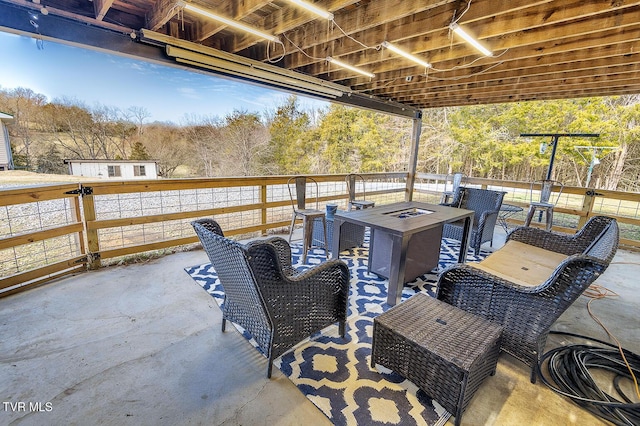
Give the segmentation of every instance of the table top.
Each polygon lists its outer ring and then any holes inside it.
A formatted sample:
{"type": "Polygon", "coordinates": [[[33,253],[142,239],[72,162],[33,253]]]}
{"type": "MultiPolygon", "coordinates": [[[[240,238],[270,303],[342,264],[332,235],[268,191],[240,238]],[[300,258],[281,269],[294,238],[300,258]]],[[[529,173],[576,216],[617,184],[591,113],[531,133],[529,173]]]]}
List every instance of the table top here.
{"type": "Polygon", "coordinates": [[[336,212],[335,217],[345,221],[382,230],[400,235],[420,232],[443,224],[457,221],[468,217],[472,219],[474,212],[470,210],[412,201],[382,205],[371,208],[346,212],[336,212]]]}
{"type": "Polygon", "coordinates": [[[502,212],[515,213],[523,211],[523,208],[519,206],[508,204],[503,203],[501,206],[500,211],[502,212]]]}

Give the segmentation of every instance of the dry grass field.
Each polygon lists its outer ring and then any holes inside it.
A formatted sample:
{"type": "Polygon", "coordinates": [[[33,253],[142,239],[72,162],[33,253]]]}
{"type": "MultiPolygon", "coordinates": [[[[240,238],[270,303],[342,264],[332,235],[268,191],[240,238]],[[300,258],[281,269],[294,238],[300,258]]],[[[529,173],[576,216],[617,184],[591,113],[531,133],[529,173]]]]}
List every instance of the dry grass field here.
{"type": "Polygon", "coordinates": [[[96,180],[96,178],[91,178],[68,175],[44,174],[18,170],[9,170],[7,171],[0,171],[0,188],[7,188],[21,186],[29,186],[47,184],[83,182],[91,180],[96,180]]]}

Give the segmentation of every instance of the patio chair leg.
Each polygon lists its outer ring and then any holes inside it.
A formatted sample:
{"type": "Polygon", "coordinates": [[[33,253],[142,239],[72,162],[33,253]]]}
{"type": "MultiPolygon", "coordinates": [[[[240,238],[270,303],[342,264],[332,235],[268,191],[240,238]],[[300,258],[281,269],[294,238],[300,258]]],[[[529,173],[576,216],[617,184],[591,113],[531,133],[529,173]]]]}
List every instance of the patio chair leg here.
{"type": "Polygon", "coordinates": [[[271,379],[272,371],[273,360],[270,356],[268,360],[267,374],[267,378],[271,379]]]}
{"type": "Polygon", "coordinates": [[[329,259],[329,254],[327,242],[328,241],[327,230],[326,218],[327,217],[323,216],[321,218],[323,226],[323,238],[326,259],[329,259]]]}
{"type": "Polygon", "coordinates": [[[530,226],[531,221],[535,212],[535,208],[532,206],[530,206],[530,207],[525,220],[524,225],[526,227],[530,226]]]}
{"type": "Polygon", "coordinates": [[[346,321],[340,321],[338,325],[339,325],[339,336],[343,338],[345,337],[346,329],[346,321]]]}
{"type": "Polygon", "coordinates": [[[531,371],[530,380],[532,384],[535,384],[537,379],[536,367],[534,366],[531,371]]]}
{"type": "Polygon", "coordinates": [[[222,327],[221,325],[222,332],[225,332],[226,326],[226,319],[223,318],[222,321],[222,327]]]}
{"type": "Polygon", "coordinates": [[[303,219],[303,262],[306,264],[308,251],[310,247],[311,249],[313,238],[312,234],[313,230],[313,220],[305,216],[303,219]]]}
{"type": "Polygon", "coordinates": [[[294,214],[291,222],[290,231],[289,235],[288,242],[291,243],[291,240],[294,229],[296,217],[296,215],[294,214]]]}
{"type": "Polygon", "coordinates": [[[552,208],[548,208],[546,211],[546,230],[549,231],[551,230],[553,221],[553,210],[552,208]]]}

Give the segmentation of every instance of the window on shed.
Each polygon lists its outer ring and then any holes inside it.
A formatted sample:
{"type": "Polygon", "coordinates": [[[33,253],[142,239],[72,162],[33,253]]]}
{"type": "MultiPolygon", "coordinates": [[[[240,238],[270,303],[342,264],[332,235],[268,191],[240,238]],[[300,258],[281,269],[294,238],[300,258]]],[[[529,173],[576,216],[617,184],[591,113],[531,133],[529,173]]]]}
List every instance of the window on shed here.
{"type": "Polygon", "coordinates": [[[111,177],[120,177],[121,175],[121,169],[119,165],[108,165],[108,176],[111,177]]]}
{"type": "Polygon", "coordinates": [[[134,176],[146,176],[146,172],[145,167],[144,165],[134,165],[134,176]]]}

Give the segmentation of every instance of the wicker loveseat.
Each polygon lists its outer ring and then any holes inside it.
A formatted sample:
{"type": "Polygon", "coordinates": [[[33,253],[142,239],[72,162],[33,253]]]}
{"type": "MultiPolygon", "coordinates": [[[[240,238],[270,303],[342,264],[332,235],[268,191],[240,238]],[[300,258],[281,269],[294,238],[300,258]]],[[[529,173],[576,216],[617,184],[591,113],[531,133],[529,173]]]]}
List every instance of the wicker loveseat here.
{"type": "Polygon", "coordinates": [[[520,227],[509,234],[505,245],[479,263],[456,264],[444,270],[438,280],[436,298],[500,324],[504,327],[501,349],[522,361],[531,367],[531,382],[536,381],[536,367],[543,352],[550,328],[555,321],[607,268],[618,248],[619,232],[616,220],[605,216],[592,217],[576,234],[570,236],[534,228],[520,227]]]}
{"type": "Polygon", "coordinates": [[[224,289],[225,299],[222,308],[223,313],[222,332],[227,320],[242,326],[253,338],[268,359],[267,377],[271,377],[272,361],[306,338],[332,324],[339,323],[339,333],[342,338],[345,334],[350,276],[348,266],[342,260],[334,259],[303,270],[296,270],[291,263],[291,249],[286,240],[276,237],[251,242],[246,245],[224,237],[220,226],[213,219],[202,219],[191,222],[213,266],[224,289]]]}

